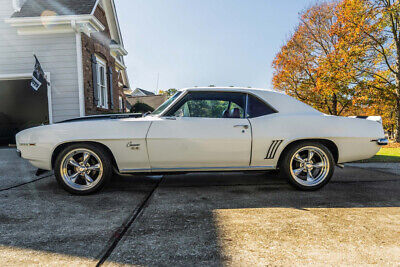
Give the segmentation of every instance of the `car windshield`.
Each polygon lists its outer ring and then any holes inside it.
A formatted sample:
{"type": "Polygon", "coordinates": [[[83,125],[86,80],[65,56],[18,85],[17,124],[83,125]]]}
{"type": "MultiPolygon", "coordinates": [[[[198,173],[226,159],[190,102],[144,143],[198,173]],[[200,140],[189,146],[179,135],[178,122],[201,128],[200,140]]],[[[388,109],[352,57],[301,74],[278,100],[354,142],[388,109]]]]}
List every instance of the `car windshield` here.
{"type": "Polygon", "coordinates": [[[175,93],[172,97],[167,100],[162,104],[155,110],[149,115],[158,115],[162,113],[171,103],[181,95],[182,91],[175,93]]]}

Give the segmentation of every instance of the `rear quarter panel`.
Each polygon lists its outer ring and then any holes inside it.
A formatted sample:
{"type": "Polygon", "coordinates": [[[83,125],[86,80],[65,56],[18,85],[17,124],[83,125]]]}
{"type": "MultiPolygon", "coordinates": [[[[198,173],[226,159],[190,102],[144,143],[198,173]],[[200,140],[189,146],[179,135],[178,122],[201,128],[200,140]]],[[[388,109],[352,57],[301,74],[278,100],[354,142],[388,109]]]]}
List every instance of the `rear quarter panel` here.
{"type": "Polygon", "coordinates": [[[376,154],[380,148],[375,142],[371,142],[372,139],[384,138],[383,126],[377,122],[353,118],[340,117],[321,114],[281,114],[277,113],[256,118],[250,119],[253,135],[251,166],[276,166],[280,155],[286,146],[293,142],[298,140],[317,139],[322,139],[329,140],[335,143],[338,148],[339,156],[338,163],[341,163],[369,158],[376,154]],[[266,158],[268,150],[274,140],[282,140],[273,158],[266,158]]]}

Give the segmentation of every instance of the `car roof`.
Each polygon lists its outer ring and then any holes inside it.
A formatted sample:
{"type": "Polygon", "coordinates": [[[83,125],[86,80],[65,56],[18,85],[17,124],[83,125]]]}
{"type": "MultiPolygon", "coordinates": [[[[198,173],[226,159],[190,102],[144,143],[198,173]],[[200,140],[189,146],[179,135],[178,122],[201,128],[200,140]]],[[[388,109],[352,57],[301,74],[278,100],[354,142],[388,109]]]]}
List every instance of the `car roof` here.
{"type": "Polygon", "coordinates": [[[192,87],[188,88],[184,88],[178,91],[218,91],[250,93],[259,97],[262,99],[280,113],[303,113],[322,114],[310,106],[288,95],[283,91],[279,91],[271,89],[254,88],[242,87],[192,87]]]}
{"type": "Polygon", "coordinates": [[[183,88],[178,91],[184,91],[188,90],[193,91],[241,91],[239,92],[248,91],[263,91],[276,93],[285,94],[287,94],[283,91],[279,91],[272,89],[257,88],[247,87],[190,87],[186,88],[183,88]]]}

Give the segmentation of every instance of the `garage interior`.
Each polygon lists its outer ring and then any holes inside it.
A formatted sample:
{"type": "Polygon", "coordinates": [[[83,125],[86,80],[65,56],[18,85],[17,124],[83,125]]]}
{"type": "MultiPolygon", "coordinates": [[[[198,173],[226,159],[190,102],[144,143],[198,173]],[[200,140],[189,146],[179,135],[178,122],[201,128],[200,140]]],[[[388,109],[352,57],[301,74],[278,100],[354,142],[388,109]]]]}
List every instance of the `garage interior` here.
{"type": "Polygon", "coordinates": [[[0,80],[0,146],[6,146],[10,144],[15,144],[15,134],[25,129],[36,126],[49,123],[48,96],[48,89],[46,84],[44,84],[36,91],[30,87],[31,78],[26,78],[22,79],[6,79],[0,80]]]}

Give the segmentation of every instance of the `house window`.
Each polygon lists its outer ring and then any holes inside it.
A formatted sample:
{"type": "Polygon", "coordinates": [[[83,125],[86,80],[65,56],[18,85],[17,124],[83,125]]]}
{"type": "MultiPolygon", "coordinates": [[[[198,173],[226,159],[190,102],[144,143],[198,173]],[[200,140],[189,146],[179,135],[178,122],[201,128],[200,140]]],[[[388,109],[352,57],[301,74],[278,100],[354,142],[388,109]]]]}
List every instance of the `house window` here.
{"type": "Polygon", "coordinates": [[[97,80],[98,104],[97,105],[98,107],[107,109],[108,107],[108,98],[107,77],[107,72],[106,61],[96,55],[97,80]]]}
{"type": "Polygon", "coordinates": [[[119,96],[119,110],[122,111],[123,111],[123,100],[121,96],[119,96]]]}

